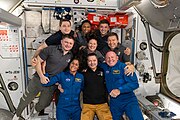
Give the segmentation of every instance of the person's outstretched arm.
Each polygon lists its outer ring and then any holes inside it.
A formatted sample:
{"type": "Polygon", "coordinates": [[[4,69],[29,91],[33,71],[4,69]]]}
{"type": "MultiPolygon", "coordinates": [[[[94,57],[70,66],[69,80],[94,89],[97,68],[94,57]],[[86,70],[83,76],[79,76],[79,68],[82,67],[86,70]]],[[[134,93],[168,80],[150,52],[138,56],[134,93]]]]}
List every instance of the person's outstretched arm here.
{"type": "Polygon", "coordinates": [[[40,78],[41,82],[41,83],[45,84],[49,82],[49,78],[45,76],[44,75],[42,67],[43,68],[42,64],[43,65],[42,63],[45,61],[41,59],[40,56],[37,56],[37,63],[35,67],[35,69],[37,72],[40,78]]]}
{"type": "Polygon", "coordinates": [[[61,73],[58,74],[54,76],[50,77],[49,76],[48,74],[45,74],[46,77],[49,77],[49,82],[45,84],[42,85],[45,86],[50,86],[56,84],[54,83],[59,83],[60,85],[61,81],[60,83],[61,79],[61,73]]]}
{"type": "Polygon", "coordinates": [[[47,47],[48,47],[46,43],[44,41],[38,48],[35,53],[32,59],[31,60],[31,64],[34,68],[36,66],[37,62],[37,57],[41,51],[42,50],[47,47]]]}

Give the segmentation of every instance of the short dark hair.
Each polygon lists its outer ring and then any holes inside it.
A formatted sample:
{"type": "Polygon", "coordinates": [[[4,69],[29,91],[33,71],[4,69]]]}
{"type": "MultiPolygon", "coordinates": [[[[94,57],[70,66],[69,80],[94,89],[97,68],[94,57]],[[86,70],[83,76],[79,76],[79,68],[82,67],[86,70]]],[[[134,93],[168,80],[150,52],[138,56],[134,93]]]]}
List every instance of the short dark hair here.
{"type": "Polygon", "coordinates": [[[68,64],[68,66],[63,70],[65,71],[69,70],[69,67],[72,62],[72,61],[77,60],[78,60],[79,64],[80,67],[80,60],[78,58],[75,58],[71,59],[71,60],[68,64]]]}
{"type": "Polygon", "coordinates": [[[61,26],[63,22],[69,22],[70,24],[71,26],[71,24],[70,20],[66,19],[61,19],[59,23],[59,26],[61,26]]]}
{"type": "Polygon", "coordinates": [[[107,35],[107,39],[108,38],[111,36],[115,36],[117,39],[118,41],[119,39],[119,38],[117,34],[118,33],[113,32],[109,32],[107,35]]]}
{"type": "Polygon", "coordinates": [[[109,21],[105,19],[104,19],[100,21],[99,25],[104,24],[108,24],[108,27],[110,25],[109,21]]]}
{"type": "Polygon", "coordinates": [[[87,58],[91,56],[95,56],[98,60],[97,55],[96,53],[89,53],[87,56],[87,58]]]}
{"type": "Polygon", "coordinates": [[[94,40],[98,41],[98,37],[94,34],[93,33],[89,33],[87,36],[87,42],[88,42],[92,39],[96,39],[94,40]]]}
{"type": "Polygon", "coordinates": [[[62,39],[67,38],[75,40],[74,37],[69,34],[66,34],[62,36],[62,39]]]}
{"type": "Polygon", "coordinates": [[[83,24],[87,23],[91,24],[89,25],[92,26],[91,22],[88,20],[84,20],[83,22],[82,20],[81,26],[81,28],[83,24]]]}
{"type": "Polygon", "coordinates": [[[72,59],[71,59],[70,63],[71,65],[72,61],[77,60],[79,63],[80,65],[80,61],[79,58],[75,57],[72,59]]]}
{"type": "Polygon", "coordinates": [[[90,38],[88,41],[89,44],[89,41],[93,40],[98,41],[95,37],[94,38],[90,38]]]}

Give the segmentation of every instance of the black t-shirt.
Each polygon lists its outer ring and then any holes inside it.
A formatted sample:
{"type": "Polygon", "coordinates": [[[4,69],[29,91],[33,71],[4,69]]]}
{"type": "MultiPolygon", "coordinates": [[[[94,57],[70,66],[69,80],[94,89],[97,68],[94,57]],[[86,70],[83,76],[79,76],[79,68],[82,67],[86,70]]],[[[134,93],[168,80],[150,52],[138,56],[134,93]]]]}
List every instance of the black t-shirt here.
{"type": "MultiPolygon", "coordinates": [[[[51,45],[60,45],[61,44],[60,40],[61,42],[63,34],[59,29],[59,31],[53,34],[45,40],[45,42],[48,46],[51,45]]],[[[71,30],[70,35],[73,36],[74,35],[74,31],[71,30]]]]}
{"type": "Polygon", "coordinates": [[[97,50],[101,52],[101,50],[105,47],[107,47],[107,40],[108,36],[106,35],[102,37],[100,31],[98,30],[97,29],[94,33],[97,39],[98,47],[97,45],[97,50]]]}
{"type": "Polygon", "coordinates": [[[103,71],[103,70],[99,68],[98,67],[96,71],[92,71],[89,67],[86,72],[83,73],[84,77],[84,82],[83,99],[83,103],[86,104],[100,104],[107,103],[107,96],[108,96],[106,88],[104,76],[103,71]]]}
{"type": "MultiPolygon", "coordinates": [[[[130,55],[126,55],[124,52],[125,49],[126,51],[126,47],[122,46],[124,45],[119,44],[113,51],[116,53],[120,61],[124,63],[126,62],[130,62],[130,55]]],[[[109,47],[104,47],[101,51],[102,55],[105,56],[107,52],[111,50],[109,47]]]]}

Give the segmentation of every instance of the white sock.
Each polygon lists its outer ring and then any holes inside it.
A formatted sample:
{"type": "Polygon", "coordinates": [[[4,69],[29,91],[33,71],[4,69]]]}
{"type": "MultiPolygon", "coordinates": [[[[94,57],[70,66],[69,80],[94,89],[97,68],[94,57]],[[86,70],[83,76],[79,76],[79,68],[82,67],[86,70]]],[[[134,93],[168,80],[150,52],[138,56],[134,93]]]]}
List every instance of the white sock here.
{"type": "Polygon", "coordinates": [[[35,108],[34,107],[33,114],[39,113],[38,110],[37,112],[35,108]]]}
{"type": "Polygon", "coordinates": [[[19,118],[15,113],[12,119],[13,120],[19,120],[19,118]]]}

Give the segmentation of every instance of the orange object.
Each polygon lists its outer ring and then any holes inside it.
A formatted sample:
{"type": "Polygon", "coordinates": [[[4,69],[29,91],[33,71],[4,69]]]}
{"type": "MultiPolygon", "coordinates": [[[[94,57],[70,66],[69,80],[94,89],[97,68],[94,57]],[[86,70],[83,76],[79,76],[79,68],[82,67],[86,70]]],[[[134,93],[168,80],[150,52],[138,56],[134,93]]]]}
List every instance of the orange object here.
{"type": "Polygon", "coordinates": [[[110,14],[108,15],[110,24],[110,27],[118,27],[123,28],[127,26],[128,24],[128,15],[124,14],[125,13],[119,14],[120,13],[116,13],[114,14],[110,14]]]}
{"type": "Polygon", "coordinates": [[[111,27],[115,27],[118,21],[116,16],[114,15],[116,14],[110,14],[108,15],[110,26],[111,27]]]}
{"type": "Polygon", "coordinates": [[[95,14],[97,13],[90,13],[87,15],[87,19],[91,22],[92,25],[98,25],[100,20],[100,17],[102,16],[95,14]]]}
{"type": "Polygon", "coordinates": [[[7,30],[0,30],[0,35],[7,35],[7,30]]]}
{"type": "Polygon", "coordinates": [[[99,25],[99,22],[104,19],[107,19],[109,22],[108,18],[109,20],[108,16],[94,13],[90,13],[87,15],[87,19],[91,22],[92,25],[99,25]]]}
{"type": "Polygon", "coordinates": [[[125,28],[123,27],[126,27],[128,24],[128,15],[125,14],[127,13],[112,13],[107,15],[109,16],[94,13],[90,13],[87,15],[87,19],[91,22],[92,26],[96,27],[98,26],[100,21],[104,19],[108,20],[110,24],[111,29],[113,27],[125,28]]]}
{"type": "Polygon", "coordinates": [[[128,15],[117,15],[116,18],[117,16],[117,20],[118,22],[116,24],[118,27],[123,28],[127,26],[128,24],[128,15]]]}

